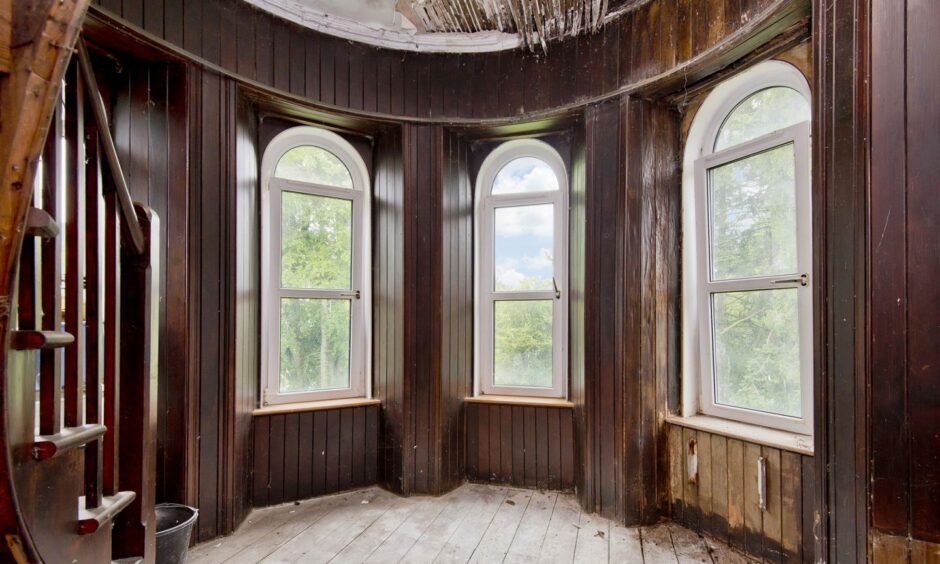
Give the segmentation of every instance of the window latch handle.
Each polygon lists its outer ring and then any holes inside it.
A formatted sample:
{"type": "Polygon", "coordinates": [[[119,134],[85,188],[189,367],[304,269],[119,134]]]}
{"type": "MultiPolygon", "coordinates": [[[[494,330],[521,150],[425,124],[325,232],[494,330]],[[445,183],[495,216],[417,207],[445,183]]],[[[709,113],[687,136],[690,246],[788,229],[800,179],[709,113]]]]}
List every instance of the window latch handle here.
{"type": "Polygon", "coordinates": [[[357,290],[353,292],[349,292],[341,293],[340,296],[346,298],[350,298],[361,299],[361,294],[360,290],[357,290]]]}
{"type": "Polygon", "coordinates": [[[556,281],[554,277],[553,277],[552,281],[554,287],[555,297],[556,301],[561,299],[561,293],[559,289],[556,281]]]}
{"type": "Polygon", "coordinates": [[[778,284],[791,284],[798,283],[802,286],[808,286],[809,275],[804,273],[799,278],[783,279],[775,280],[771,283],[778,284]]]}

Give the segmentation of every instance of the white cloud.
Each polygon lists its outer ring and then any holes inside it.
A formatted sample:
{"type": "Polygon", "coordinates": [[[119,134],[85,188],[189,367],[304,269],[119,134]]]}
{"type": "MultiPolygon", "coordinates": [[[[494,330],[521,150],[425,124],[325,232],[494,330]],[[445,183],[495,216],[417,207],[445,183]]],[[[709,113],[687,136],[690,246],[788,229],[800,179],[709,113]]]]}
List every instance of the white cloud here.
{"type": "Polygon", "coordinates": [[[541,248],[536,256],[527,256],[523,257],[523,264],[529,269],[536,270],[551,269],[553,265],[553,258],[551,249],[545,248],[541,248]]]}
{"type": "Polygon", "coordinates": [[[551,237],[553,233],[553,207],[550,203],[543,205],[507,207],[496,209],[495,234],[500,237],[513,237],[529,235],[540,237],[551,237]]]}
{"type": "Polygon", "coordinates": [[[528,193],[558,190],[558,180],[553,171],[544,162],[530,158],[523,158],[512,162],[502,169],[495,179],[493,189],[494,194],[528,193]]]}
{"type": "Polygon", "coordinates": [[[520,285],[526,277],[523,274],[512,268],[506,269],[501,269],[497,266],[496,271],[496,276],[497,288],[514,289],[520,285]]]}

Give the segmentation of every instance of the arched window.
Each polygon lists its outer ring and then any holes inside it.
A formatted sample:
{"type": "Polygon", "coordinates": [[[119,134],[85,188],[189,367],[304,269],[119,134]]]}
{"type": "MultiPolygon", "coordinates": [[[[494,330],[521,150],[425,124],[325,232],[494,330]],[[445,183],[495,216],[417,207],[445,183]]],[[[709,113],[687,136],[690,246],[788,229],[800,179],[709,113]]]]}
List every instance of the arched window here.
{"type": "Polygon", "coordinates": [[[533,140],[517,140],[503,143],[489,155],[482,165],[477,181],[476,246],[476,345],[477,393],[564,398],[567,363],[567,177],[563,162],[557,152],[544,142],[533,140]]]}
{"type": "Polygon", "coordinates": [[[685,415],[700,413],[807,434],[812,433],[813,309],[811,285],[812,252],[809,89],[801,73],[789,64],[774,61],[763,63],[719,85],[700,108],[693,123],[686,148],[683,193],[684,409],[685,415]]]}
{"type": "Polygon", "coordinates": [[[311,127],[296,127],[283,132],[272,140],[262,159],[262,293],[262,338],[263,404],[357,397],[368,395],[369,345],[369,217],[368,171],[361,157],[349,143],[333,132],[311,127]]]}

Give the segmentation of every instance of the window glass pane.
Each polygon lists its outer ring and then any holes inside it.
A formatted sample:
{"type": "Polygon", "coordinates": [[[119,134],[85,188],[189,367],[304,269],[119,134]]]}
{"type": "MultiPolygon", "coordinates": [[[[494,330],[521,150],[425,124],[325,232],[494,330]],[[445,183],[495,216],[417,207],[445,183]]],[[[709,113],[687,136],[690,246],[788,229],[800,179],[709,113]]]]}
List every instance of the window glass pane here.
{"type": "Polygon", "coordinates": [[[801,418],[800,348],[798,314],[798,289],[790,289],[721,293],[712,295],[715,386],[715,401],[719,404],[801,418]]]}
{"type": "Polygon", "coordinates": [[[519,291],[550,290],[554,288],[553,280],[554,268],[554,207],[551,203],[538,205],[505,207],[495,209],[494,236],[494,271],[496,291],[519,291]]]}
{"type": "Polygon", "coordinates": [[[349,289],[351,284],[352,246],[352,202],[348,200],[284,191],[281,195],[281,287],[311,289],[349,289]]]}
{"type": "Polygon", "coordinates": [[[504,166],[496,176],[492,189],[493,195],[555,191],[559,189],[558,180],[550,166],[540,159],[529,157],[523,157],[514,160],[504,166]]]}
{"type": "Polygon", "coordinates": [[[723,280],[795,273],[797,269],[797,245],[795,183],[795,161],[793,144],[789,144],[709,170],[708,216],[710,232],[711,275],[713,280],[723,280]]]}
{"type": "Polygon", "coordinates": [[[354,188],[350,173],[341,160],[332,153],[319,147],[311,146],[299,146],[288,151],[281,158],[275,168],[275,177],[284,179],[344,188],[354,188]]]}
{"type": "Polygon", "coordinates": [[[808,101],[796,90],[786,87],[774,87],[757,92],[746,99],[733,110],[720,128],[716,141],[714,150],[719,151],[799,123],[810,120],[810,107],[808,101]]]}
{"type": "Polygon", "coordinates": [[[350,301],[343,299],[310,299],[282,298],[281,303],[280,326],[280,393],[315,391],[350,387],[350,301]]]}
{"type": "Polygon", "coordinates": [[[552,387],[553,363],[553,300],[539,300],[535,301],[494,301],[495,312],[494,347],[494,383],[498,386],[509,386],[552,387]]]}

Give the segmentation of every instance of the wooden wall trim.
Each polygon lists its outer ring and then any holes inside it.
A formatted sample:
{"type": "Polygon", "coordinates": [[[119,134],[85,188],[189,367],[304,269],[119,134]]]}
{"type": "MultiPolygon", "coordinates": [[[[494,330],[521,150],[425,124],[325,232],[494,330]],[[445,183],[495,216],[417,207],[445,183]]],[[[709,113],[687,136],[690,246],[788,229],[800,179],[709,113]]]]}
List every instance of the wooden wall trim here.
{"type": "Polygon", "coordinates": [[[836,0],[828,2],[814,2],[814,90],[813,182],[815,304],[822,310],[815,325],[816,355],[815,399],[816,529],[816,558],[836,562],[864,561],[867,557],[868,535],[868,363],[867,302],[869,225],[868,220],[868,150],[865,140],[869,138],[869,0],[836,0]]]}
{"type": "Polygon", "coordinates": [[[115,29],[178,59],[187,60],[207,71],[231,78],[253,89],[279,95],[297,104],[331,112],[393,123],[457,123],[494,125],[550,116],[631,94],[662,95],[729,65],[808,16],[809,0],[754,0],[722,6],[722,10],[704,20],[711,0],[690,0],[676,5],[675,0],[651,0],[612,22],[602,32],[553,44],[547,58],[520,50],[468,55],[408,53],[356,44],[304,28],[233,0],[202,0],[197,7],[189,0],[182,10],[146,18],[137,0],[116,5],[98,0],[90,13],[95,26],[115,29]],[[383,101],[375,94],[386,87],[402,88],[402,99],[383,101]],[[244,27],[239,33],[225,34],[217,27],[226,22],[244,27]],[[292,53],[298,62],[289,63],[276,53],[292,53]],[[305,75],[308,67],[319,70],[316,77],[305,75]],[[396,76],[396,65],[404,70],[404,76],[396,76]],[[487,72],[495,74],[489,79],[480,79],[487,72]]]}

